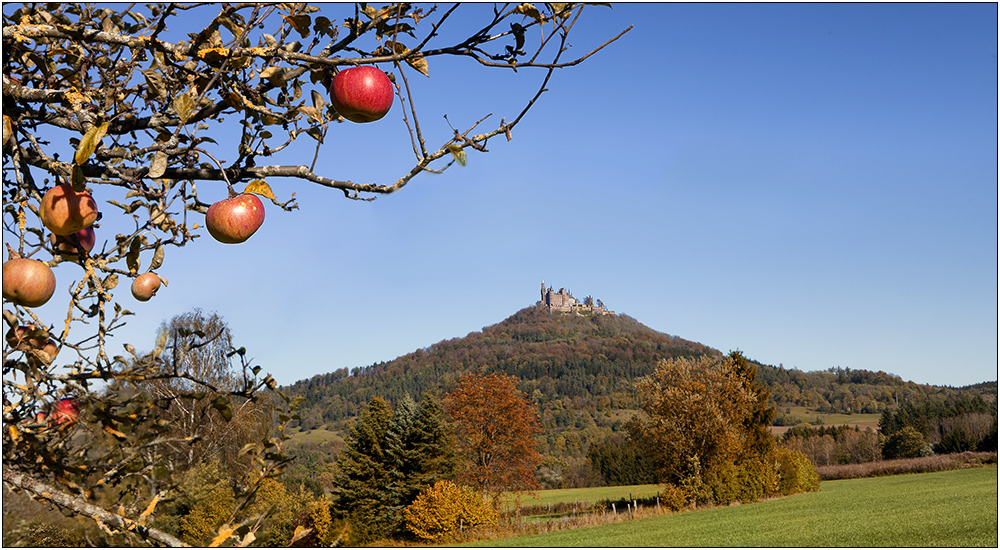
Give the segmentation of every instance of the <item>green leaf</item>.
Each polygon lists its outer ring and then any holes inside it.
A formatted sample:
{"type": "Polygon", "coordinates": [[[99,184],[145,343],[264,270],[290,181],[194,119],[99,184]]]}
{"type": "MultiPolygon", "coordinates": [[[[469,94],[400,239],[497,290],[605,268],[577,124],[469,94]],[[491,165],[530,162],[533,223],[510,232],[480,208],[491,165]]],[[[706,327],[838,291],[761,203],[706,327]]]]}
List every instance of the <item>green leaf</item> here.
{"type": "Polygon", "coordinates": [[[106,132],[109,126],[110,122],[105,122],[101,124],[93,126],[86,132],[80,142],[75,154],[74,161],[77,165],[82,165],[95,152],[106,132]]]}
{"type": "Polygon", "coordinates": [[[233,417],[233,413],[229,399],[225,396],[220,395],[214,399],[212,405],[222,416],[228,423],[233,417]]]}

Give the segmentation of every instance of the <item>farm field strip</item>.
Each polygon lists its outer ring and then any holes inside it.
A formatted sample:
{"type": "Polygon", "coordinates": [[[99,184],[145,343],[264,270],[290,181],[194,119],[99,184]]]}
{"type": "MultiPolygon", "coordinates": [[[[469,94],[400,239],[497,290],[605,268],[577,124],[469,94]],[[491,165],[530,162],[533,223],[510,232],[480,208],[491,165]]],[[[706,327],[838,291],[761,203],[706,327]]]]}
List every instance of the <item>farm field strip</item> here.
{"type": "Polygon", "coordinates": [[[938,472],[822,482],[821,491],[751,504],[685,512],[594,527],[588,527],[546,534],[479,542],[473,546],[591,547],[708,546],[734,547],[897,546],[921,546],[998,547],[997,467],[984,467],[938,472]]]}
{"type": "Polygon", "coordinates": [[[578,502],[582,503],[587,502],[592,504],[604,499],[613,500],[628,498],[640,499],[656,496],[660,490],[658,485],[652,484],[648,485],[639,485],[566,489],[539,490],[536,495],[524,495],[522,506],[534,506],[552,504],[578,502]]]}

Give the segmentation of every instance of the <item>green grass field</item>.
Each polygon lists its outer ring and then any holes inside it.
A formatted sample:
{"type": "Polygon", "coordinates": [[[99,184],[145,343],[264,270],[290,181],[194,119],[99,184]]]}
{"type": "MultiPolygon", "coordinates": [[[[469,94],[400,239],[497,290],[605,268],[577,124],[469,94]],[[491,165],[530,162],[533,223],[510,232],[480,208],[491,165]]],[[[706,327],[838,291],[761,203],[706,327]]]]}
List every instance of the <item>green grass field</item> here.
{"type": "Polygon", "coordinates": [[[997,467],[986,467],[939,472],[823,482],[819,492],[745,505],[679,513],[601,526],[477,543],[476,546],[581,547],[719,546],[728,547],[921,546],[997,547],[997,482],[997,467]]]}
{"type": "Polygon", "coordinates": [[[652,497],[658,494],[660,487],[656,485],[633,485],[626,486],[568,489],[558,489],[538,491],[536,496],[526,495],[523,500],[523,506],[529,506],[555,504],[565,502],[588,502],[592,504],[602,499],[615,500],[626,498],[643,498],[652,497]]]}
{"type": "MultiPolygon", "coordinates": [[[[817,417],[822,420],[822,426],[839,426],[843,425],[856,426],[863,430],[867,428],[877,429],[881,415],[877,413],[867,414],[820,413],[817,411],[800,406],[790,407],[789,415],[798,418],[804,422],[808,423],[812,423],[817,417]]],[[[771,427],[772,433],[778,434],[783,433],[792,427],[791,426],[771,427]]],[[[785,414],[786,407],[780,407],[781,414],[785,414]]]]}

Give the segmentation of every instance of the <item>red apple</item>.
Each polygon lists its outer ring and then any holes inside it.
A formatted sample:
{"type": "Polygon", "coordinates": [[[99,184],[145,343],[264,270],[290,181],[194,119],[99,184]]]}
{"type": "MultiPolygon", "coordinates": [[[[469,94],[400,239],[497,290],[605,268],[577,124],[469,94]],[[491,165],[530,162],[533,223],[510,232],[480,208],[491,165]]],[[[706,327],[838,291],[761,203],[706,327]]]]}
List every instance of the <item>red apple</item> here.
{"type": "Polygon", "coordinates": [[[338,72],[331,83],[330,90],[333,106],[339,114],[348,120],[359,123],[377,121],[387,114],[393,103],[394,88],[390,80],[383,71],[374,66],[366,65],[348,69],[338,72]]]}
{"type": "Polygon", "coordinates": [[[25,258],[17,258],[3,263],[2,270],[2,294],[4,299],[25,307],[37,307],[46,303],[54,293],[56,285],[56,280],[52,271],[46,264],[36,260],[25,258]]]}
{"type": "Polygon", "coordinates": [[[85,191],[77,193],[70,184],[62,184],[54,187],[46,192],[42,199],[39,212],[43,224],[56,235],[63,236],[69,235],[91,226],[97,220],[98,214],[96,203],[89,193],[85,191]]]}
{"type": "Polygon", "coordinates": [[[56,246],[57,253],[63,258],[69,260],[76,260],[78,256],[78,252],[82,253],[74,243],[73,238],[75,236],[85,252],[90,252],[96,243],[96,235],[93,227],[87,227],[67,236],[50,235],[50,242],[56,246]]]}
{"type": "Polygon", "coordinates": [[[73,398],[63,398],[56,402],[51,415],[54,422],[59,425],[63,425],[74,422],[79,418],[79,404],[77,400],[73,398]]]}
{"type": "Polygon", "coordinates": [[[148,272],[136,277],[131,286],[131,292],[136,299],[143,302],[148,300],[154,296],[160,285],[160,280],[158,275],[153,272],[148,272]]]}
{"type": "Polygon", "coordinates": [[[263,204],[258,197],[252,194],[244,194],[214,203],[209,208],[206,214],[206,225],[210,234],[219,242],[227,244],[241,243],[250,238],[263,223],[265,214],[263,204]]]}
{"type": "Polygon", "coordinates": [[[43,411],[38,411],[35,415],[34,419],[36,423],[44,423],[47,416],[47,413],[43,411]]]}

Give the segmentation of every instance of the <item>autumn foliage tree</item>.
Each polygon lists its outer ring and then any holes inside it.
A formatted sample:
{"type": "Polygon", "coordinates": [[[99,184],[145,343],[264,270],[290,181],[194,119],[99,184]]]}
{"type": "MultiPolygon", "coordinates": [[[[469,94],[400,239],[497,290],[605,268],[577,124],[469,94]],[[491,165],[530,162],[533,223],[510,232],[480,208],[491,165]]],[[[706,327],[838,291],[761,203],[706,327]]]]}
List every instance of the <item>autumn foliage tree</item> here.
{"type": "Polygon", "coordinates": [[[535,404],[515,386],[518,378],[497,373],[487,375],[471,373],[460,378],[459,385],[443,398],[445,409],[453,422],[459,458],[458,480],[490,495],[506,491],[534,490],[538,488],[535,471],[543,458],[537,450],[538,442],[534,437],[542,431],[535,404]]]}
{"type": "Polygon", "coordinates": [[[671,495],[682,494],[686,503],[708,502],[723,503],[756,500],[785,488],[800,487],[795,484],[778,485],[783,471],[787,475],[804,463],[785,460],[782,472],[776,467],[775,443],[767,428],[774,414],[767,402],[767,389],[756,382],[756,369],[740,352],[736,351],[724,357],[706,355],[694,358],[678,358],[661,361],[652,374],[637,381],[636,386],[643,402],[643,415],[634,417],[628,425],[631,438],[644,443],[667,484],[671,495]]]}
{"type": "MultiPolygon", "coordinates": [[[[182,379],[190,388],[175,399],[199,401],[203,392],[220,394],[211,406],[222,414],[238,402],[277,385],[235,349],[228,350],[237,364],[239,383],[222,388],[190,371],[173,370],[162,356],[164,345],[143,356],[128,345],[124,356],[108,348],[109,338],[127,322],[131,300],[152,300],[172,267],[168,252],[204,236],[205,215],[213,204],[249,191],[270,201],[270,209],[295,210],[294,192],[271,189],[278,182],[296,181],[341,190],[347,198],[367,200],[400,190],[419,175],[467,163],[469,152],[485,153],[491,137],[513,138],[513,130],[546,90],[556,69],[577,65],[607,43],[566,59],[569,35],[585,7],[577,4],[516,5],[488,10],[465,6],[369,5],[246,4],[154,4],[118,6],[49,3],[3,6],[3,227],[5,243],[3,317],[11,332],[3,349],[3,479],[9,485],[101,522],[129,543],[143,540],[175,545],[183,542],[148,526],[159,502],[172,494],[152,489],[146,478],[165,469],[163,462],[140,462],[149,444],[168,436],[156,400],[130,391],[134,382],[182,379]],[[414,158],[392,182],[354,181],[318,170],[316,160],[335,135],[350,140],[352,126],[333,106],[328,91],[335,72],[357,66],[373,66],[389,76],[403,135],[414,158]],[[416,84],[432,74],[436,58],[466,59],[473,66],[510,71],[512,78],[538,74],[535,91],[527,93],[519,110],[494,116],[486,105],[478,118],[458,121],[441,135],[430,135],[420,103],[425,94],[452,93],[456,83],[447,81],[434,91],[416,84]],[[40,412],[56,412],[68,421],[56,425],[38,421],[40,412]],[[480,21],[458,23],[457,12],[479,9],[480,21]],[[66,314],[42,306],[55,297],[66,314]],[[107,491],[128,479],[133,483],[128,491],[107,491]]],[[[281,469],[280,437],[241,449],[259,473],[258,484],[281,469]]],[[[258,521],[223,525],[216,542],[250,542],[258,521]]],[[[287,410],[291,401],[283,397],[276,402],[287,410]]],[[[243,487],[248,498],[254,495],[252,484],[243,487]]]]}

